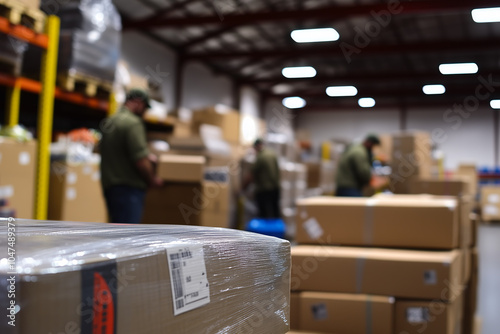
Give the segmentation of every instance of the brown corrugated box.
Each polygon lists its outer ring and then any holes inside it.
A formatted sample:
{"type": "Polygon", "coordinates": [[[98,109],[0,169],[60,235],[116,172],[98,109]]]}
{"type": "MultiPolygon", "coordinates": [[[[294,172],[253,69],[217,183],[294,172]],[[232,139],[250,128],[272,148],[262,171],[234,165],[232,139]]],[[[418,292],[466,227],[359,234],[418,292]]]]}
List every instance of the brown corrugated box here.
{"type": "Polygon", "coordinates": [[[303,292],[299,294],[300,302],[300,330],[313,331],[325,333],[339,333],[346,334],[369,333],[393,333],[394,311],[394,298],[388,297],[362,295],[314,292],[303,292]]]}
{"type": "Polygon", "coordinates": [[[167,181],[180,182],[202,182],[204,174],[205,157],[201,156],[188,156],[178,155],[162,154],[159,158],[157,170],[157,175],[161,178],[167,181]]]}
{"type": "Polygon", "coordinates": [[[225,140],[234,143],[240,143],[240,128],[241,126],[240,115],[237,111],[224,109],[223,112],[219,112],[218,106],[208,108],[194,111],[192,117],[192,127],[193,133],[198,134],[201,125],[206,124],[217,126],[221,128],[225,140]]]}
{"type": "Polygon", "coordinates": [[[409,194],[426,194],[446,196],[450,196],[469,195],[471,194],[469,182],[462,177],[449,177],[445,179],[424,178],[420,178],[417,180],[411,180],[409,187],[409,194]]]}
{"type": "Polygon", "coordinates": [[[464,293],[464,312],[463,333],[473,333],[474,323],[476,313],[477,309],[478,293],[479,271],[479,262],[478,249],[474,247],[471,251],[471,277],[468,283],[464,293]]]}
{"type": "Polygon", "coordinates": [[[298,208],[297,242],[305,244],[338,244],[342,245],[414,248],[441,249],[451,249],[459,246],[459,227],[457,202],[454,198],[412,201],[394,200],[390,198],[356,198],[316,197],[297,201],[298,208]]]}
{"type": "Polygon", "coordinates": [[[472,164],[460,164],[455,174],[460,177],[464,177],[464,180],[467,180],[469,184],[469,188],[471,195],[475,197],[477,195],[478,191],[478,183],[479,179],[476,165],[472,164]]]}
{"type": "Polygon", "coordinates": [[[470,248],[473,243],[473,229],[472,222],[470,218],[470,214],[472,203],[472,199],[469,195],[461,196],[440,196],[424,194],[396,194],[398,195],[380,193],[373,196],[375,198],[379,200],[383,199],[390,200],[394,202],[398,201],[411,203],[416,202],[440,200],[446,200],[450,199],[455,201],[456,200],[458,204],[458,212],[460,228],[459,244],[460,248],[470,248]]]}
{"type": "Polygon", "coordinates": [[[32,9],[40,9],[40,0],[17,0],[21,3],[32,9]]]}
{"type": "Polygon", "coordinates": [[[409,185],[412,180],[418,177],[430,177],[432,161],[431,152],[431,143],[430,134],[423,132],[404,132],[392,135],[392,146],[391,161],[390,165],[392,169],[390,188],[391,191],[397,193],[408,193],[409,189],[409,185]]]}
{"type": "Polygon", "coordinates": [[[493,221],[500,220],[500,186],[481,186],[481,216],[482,220],[487,221],[493,221]]]}
{"type": "Polygon", "coordinates": [[[291,287],[292,291],[336,292],[341,293],[359,293],[391,296],[403,298],[437,299],[448,300],[451,296],[451,292],[457,290],[462,291],[461,280],[463,263],[460,250],[446,251],[429,251],[397,250],[373,248],[362,248],[323,246],[294,246],[292,250],[292,274],[291,287]]]}
{"type": "Polygon", "coordinates": [[[428,334],[451,334],[462,333],[463,294],[460,294],[450,303],[441,302],[436,300],[426,301],[397,300],[395,310],[395,333],[419,334],[423,333],[428,334]]]}
{"type": "Polygon", "coordinates": [[[97,163],[86,163],[75,165],[70,165],[66,163],[58,161],[53,161],[51,167],[49,194],[48,218],[52,220],[58,220],[88,222],[108,222],[105,200],[102,191],[99,166],[97,163]]]}
{"type": "Polygon", "coordinates": [[[300,293],[296,293],[292,292],[290,295],[290,329],[293,330],[299,330],[300,328],[300,293]]]}
{"type": "Polygon", "coordinates": [[[15,209],[16,217],[28,219],[34,219],[35,192],[36,186],[35,182],[36,178],[36,151],[37,153],[36,141],[31,141],[24,143],[18,142],[9,138],[0,137],[0,191],[4,197],[8,200],[10,208],[15,209]]]}
{"type": "Polygon", "coordinates": [[[203,183],[167,183],[162,188],[148,189],[146,196],[142,222],[149,224],[166,224],[195,225],[221,227],[229,227],[229,202],[230,198],[229,194],[230,190],[228,183],[204,181],[203,183]]]}

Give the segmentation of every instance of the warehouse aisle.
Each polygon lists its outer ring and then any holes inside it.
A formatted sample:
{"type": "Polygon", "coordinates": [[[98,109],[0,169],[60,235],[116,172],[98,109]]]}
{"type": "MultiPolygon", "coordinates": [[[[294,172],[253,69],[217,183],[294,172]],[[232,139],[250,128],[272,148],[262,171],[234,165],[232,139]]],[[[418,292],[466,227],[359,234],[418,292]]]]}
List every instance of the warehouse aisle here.
{"type": "Polygon", "coordinates": [[[499,332],[500,324],[500,319],[499,315],[500,307],[500,224],[494,225],[481,225],[479,231],[479,250],[480,254],[479,265],[479,296],[478,313],[483,319],[483,327],[482,334],[495,334],[499,332]]]}

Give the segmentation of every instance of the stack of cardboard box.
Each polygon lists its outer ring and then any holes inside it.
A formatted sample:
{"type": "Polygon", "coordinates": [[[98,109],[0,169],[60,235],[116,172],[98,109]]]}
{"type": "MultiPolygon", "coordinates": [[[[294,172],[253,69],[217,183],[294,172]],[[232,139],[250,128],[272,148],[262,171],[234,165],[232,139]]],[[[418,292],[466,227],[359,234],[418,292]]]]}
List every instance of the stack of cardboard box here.
{"type": "Polygon", "coordinates": [[[462,327],[464,303],[464,287],[471,274],[471,255],[462,249],[470,249],[471,231],[469,217],[461,214],[462,208],[454,197],[408,196],[380,196],[373,198],[309,198],[298,202],[297,246],[292,249],[292,317],[292,329],[328,333],[410,333],[447,334],[458,333],[462,327]]]}
{"type": "Polygon", "coordinates": [[[307,167],[307,185],[308,189],[318,188],[321,189],[321,193],[327,195],[333,194],[335,189],[336,165],[334,161],[324,160],[320,162],[310,162],[305,164],[307,167]]]}
{"type": "Polygon", "coordinates": [[[431,153],[431,143],[430,134],[423,132],[404,132],[391,135],[390,139],[384,136],[384,151],[390,150],[390,160],[389,164],[392,170],[390,185],[390,190],[395,193],[406,194],[410,183],[417,178],[430,177],[431,173],[432,158],[431,153]]]}
{"type": "Polygon", "coordinates": [[[160,156],[157,173],[167,183],[161,188],[149,189],[146,196],[142,223],[155,224],[167,224],[196,225],[222,227],[230,227],[230,186],[229,177],[219,178],[215,180],[205,180],[205,156],[186,156],[166,154],[160,156]]]}
{"type": "Polygon", "coordinates": [[[36,169],[36,154],[37,150],[35,141],[21,142],[11,138],[0,137],[0,197],[4,200],[10,214],[17,218],[34,219],[34,213],[35,191],[36,169]]]}

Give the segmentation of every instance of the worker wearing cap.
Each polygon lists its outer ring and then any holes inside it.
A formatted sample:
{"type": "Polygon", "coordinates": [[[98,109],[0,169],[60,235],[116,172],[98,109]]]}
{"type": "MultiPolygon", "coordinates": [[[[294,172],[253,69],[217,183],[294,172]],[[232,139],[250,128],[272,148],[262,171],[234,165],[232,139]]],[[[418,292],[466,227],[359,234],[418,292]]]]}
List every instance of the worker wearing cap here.
{"type": "Polygon", "coordinates": [[[256,152],[256,161],[252,168],[251,173],[244,183],[243,188],[244,190],[252,181],[255,185],[255,198],[258,208],[259,213],[259,218],[281,218],[280,205],[280,170],[276,154],[272,151],[264,147],[264,143],[261,139],[257,139],[254,144],[254,149],[256,152]]]}
{"type": "Polygon", "coordinates": [[[107,118],[102,127],[103,136],[99,147],[102,158],[101,165],[101,178],[103,190],[110,219],[112,223],[140,223],[142,216],[146,191],[148,187],[158,187],[162,186],[162,180],[155,176],[152,160],[148,149],[143,118],[146,111],[150,107],[148,94],[144,90],[132,89],[127,95],[125,103],[117,113],[107,118]]]}
{"type": "Polygon", "coordinates": [[[336,193],[337,196],[352,197],[361,197],[363,188],[369,184],[371,179],[371,171],[373,155],[372,151],[374,146],[380,145],[380,139],[375,135],[368,135],[361,144],[354,144],[348,147],[341,157],[338,166],[336,181],[337,188],[336,193]]]}

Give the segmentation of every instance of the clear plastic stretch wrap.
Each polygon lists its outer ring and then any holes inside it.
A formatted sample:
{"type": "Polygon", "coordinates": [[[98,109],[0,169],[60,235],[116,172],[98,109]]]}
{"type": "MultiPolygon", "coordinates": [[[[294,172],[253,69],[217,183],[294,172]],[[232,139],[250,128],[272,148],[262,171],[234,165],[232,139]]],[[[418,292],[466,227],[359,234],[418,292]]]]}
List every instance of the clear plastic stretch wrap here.
{"type": "Polygon", "coordinates": [[[14,247],[8,244],[8,221],[3,218],[0,222],[0,248],[4,250],[0,262],[2,319],[0,326],[0,333],[90,333],[144,334],[149,333],[251,333],[276,334],[289,332],[290,244],[284,240],[235,230],[189,226],[161,225],[122,225],[56,222],[17,221],[10,224],[15,231],[14,247]],[[15,311],[10,312],[8,308],[11,304],[12,276],[16,278],[15,291],[15,311]],[[9,247],[15,251],[15,262],[5,253],[9,247]],[[15,318],[15,328],[7,324],[15,318]]]}
{"type": "Polygon", "coordinates": [[[61,29],[59,50],[58,69],[60,73],[86,76],[110,82],[114,82],[116,66],[120,57],[121,41],[121,32],[122,28],[120,15],[111,0],[82,0],[69,2],[58,7],[57,15],[61,18],[61,29]]]}

